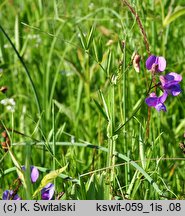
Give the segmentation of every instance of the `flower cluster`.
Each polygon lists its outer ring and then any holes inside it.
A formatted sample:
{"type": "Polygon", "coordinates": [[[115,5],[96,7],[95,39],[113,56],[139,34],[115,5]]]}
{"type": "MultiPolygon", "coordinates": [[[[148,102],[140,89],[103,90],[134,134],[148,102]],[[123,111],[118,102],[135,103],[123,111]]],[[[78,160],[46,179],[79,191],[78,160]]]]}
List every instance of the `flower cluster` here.
{"type": "MultiPolygon", "coordinates": [[[[165,106],[164,103],[169,95],[176,96],[180,94],[181,93],[181,89],[179,83],[182,79],[182,76],[174,72],[171,72],[163,76],[159,76],[159,78],[160,82],[155,86],[161,87],[160,88],[163,92],[163,94],[159,97],[157,96],[155,92],[150,93],[149,97],[145,99],[146,104],[151,107],[153,107],[158,111],[167,111],[165,106]]],[[[154,74],[159,73],[164,71],[166,67],[166,61],[164,57],[151,55],[146,61],[146,68],[154,74]]]]}
{"type": "Polygon", "coordinates": [[[14,112],[15,110],[15,106],[16,104],[13,98],[6,98],[2,100],[1,99],[0,103],[6,107],[7,111],[14,112]]]}
{"type": "MultiPolygon", "coordinates": [[[[53,198],[54,192],[54,185],[52,183],[48,183],[41,191],[41,199],[44,200],[51,200],[53,198]]],[[[14,191],[12,190],[5,190],[3,193],[2,200],[11,200],[9,199],[16,200],[21,200],[21,198],[18,194],[14,194],[14,191]]],[[[31,166],[30,169],[30,179],[32,183],[35,183],[37,180],[39,176],[39,172],[37,168],[33,166],[31,166]]],[[[22,170],[25,171],[25,166],[24,167],[23,165],[22,170]]]]}
{"type": "Polygon", "coordinates": [[[16,193],[14,196],[14,191],[12,190],[5,190],[3,193],[2,200],[12,200],[10,199],[15,200],[21,200],[21,199],[16,193]]]}

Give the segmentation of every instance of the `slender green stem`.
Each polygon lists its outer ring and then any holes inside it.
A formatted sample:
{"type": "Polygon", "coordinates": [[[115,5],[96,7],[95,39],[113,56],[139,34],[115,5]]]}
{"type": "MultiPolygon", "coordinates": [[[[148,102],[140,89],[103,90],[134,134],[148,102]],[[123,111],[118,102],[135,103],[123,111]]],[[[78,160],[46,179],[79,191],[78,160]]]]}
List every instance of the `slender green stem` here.
{"type": "Polygon", "coordinates": [[[25,187],[25,196],[27,200],[31,200],[32,196],[31,195],[31,189],[30,174],[30,167],[31,163],[30,165],[31,157],[31,146],[29,142],[26,143],[25,156],[26,154],[25,163],[25,179],[27,187],[26,189],[25,187]]]}
{"type": "Polygon", "coordinates": [[[110,97],[111,95],[110,102],[111,118],[112,124],[111,122],[112,127],[111,132],[111,146],[112,144],[111,150],[112,148],[111,157],[111,167],[112,165],[113,169],[111,169],[111,179],[110,179],[114,186],[115,182],[115,170],[114,172],[115,158],[114,153],[116,150],[116,140],[114,136],[113,138],[113,134],[115,126],[115,111],[114,107],[115,103],[115,84],[113,83],[111,87],[111,92],[110,97]]]}
{"type": "Polygon", "coordinates": [[[111,199],[112,197],[111,189],[115,182],[115,173],[114,169],[115,161],[115,157],[114,153],[116,148],[116,141],[113,135],[114,127],[115,123],[115,119],[114,102],[114,83],[109,87],[111,88],[109,92],[110,92],[108,96],[109,113],[110,117],[107,128],[108,146],[107,162],[107,166],[112,168],[107,170],[108,176],[109,187],[108,191],[109,191],[108,195],[109,197],[107,198],[111,199]]]}
{"type": "Polygon", "coordinates": [[[144,144],[145,144],[143,140],[142,126],[140,122],[139,127],[139,150],[142,166],[144,170],[146,166],[145,153],[145,148],[144,144]]]}
{"type": "Polygon", "coordinates": [[[136,181],[138,173],[138,170],[136,170],[130,183],[126,192],[126,196],[124,197],[129,198],[130,198],[131,193],[133,189],[135,181],[136,181]]]}
{"type": "MultiPolygon", "coordinates": [[[[53,150],[52,148],[53,152],[53,165],[52,169],[55,170],[56,170],[56,146],[55,133],[56,135],[55,128],[55,113],[54,108],[55,104],[54,106],[54,100],[52,103],[52,122],[53,136],[53,150]]],[[[56,179],[54,179],[54,184],[56,187],[56,179]]]]}
{"type": "Polygon", "coordinates": [[[12,123],[11,121],[12,125],[12,127],[11,134],[12,132],[11,136],[12,144],[14,141],[14,113],[12,111],[11,115],[11,119],[12,123]]]}
{"type": "MultiPolygon", "coordinates": [[[[156,38],[156,31],[155,22],[156,21],[152,20],[152,42],[153,52],[154,54],[156,49],[154,48],[156,48],[155,43],[156,45],[156,40],[155,42],[156,38]]],[[[154,9],[155,5],[155,1],[152,1],[152,11],[154,11],[155,7],[154,9]]]]}
{"type": "MultiPolygon", "coordinates": [[[[86,59],[85,66],[85,74],[86,80],[84,84],[85,86],[85,91],[87,102],[86,100],[85,106],[86,112],[88,119],[88,131],[91,136],[91,124],[92,126],[91,119],[90,103],[90,81],[91,83],[90,78],[90,71],[89,62],[90,64],[89,59],[90,61],[89,56],[86,52],[85,54],[85,61],[86,59]]],[[[88,49],[87,52],[89,52],[88,49]]]]}
{"type": "MultiPolygon", "coordinates": [[[[122,84],[123,82],[123,94],[122,92],[123,96],[122,100],[123,106],[123,119],[125,123],[126,121],[126,109],[127,93],[126,82],[127,78],[126,74],[127,76],[126,69],[126,41],[124,42],[123,53],[123,65],[122,69],[123,77],[122,84]]],[[[124,133],[123,140],[123,144],[124,154],[127,154],[128,150],[127,145],[126,135],[124,133]]],[[[127,188],[128,182],[128,168],[126,164],[125,169],[125,184],[127,188]]]]}
{"type": "Polygon", "coordinates": [[[150,50],[150,48],[147,36],[143,26],[141,20],[139,16],[135,10],[129,3],[127,0],[123,0],[123,3],[127,6],[131,13],[135,16],[138,26],[139,27],[143,38],[147,53],[149,54],[147,55],[151,55],[150,50]]]}
{"type": "MultiPolygon", "coordinates": [[[[162,18],[161,22],[164,23],[164,17],[165,19],[164,10],[164,4],[162,0],[160,0],[161,6],[161,20],[162,18]]],[[[163,32],[162,37],[162,47],[161,45],[162,49],[162,53],[164,53],[161,55],[165,56],[165,36],[163,32]]]]}

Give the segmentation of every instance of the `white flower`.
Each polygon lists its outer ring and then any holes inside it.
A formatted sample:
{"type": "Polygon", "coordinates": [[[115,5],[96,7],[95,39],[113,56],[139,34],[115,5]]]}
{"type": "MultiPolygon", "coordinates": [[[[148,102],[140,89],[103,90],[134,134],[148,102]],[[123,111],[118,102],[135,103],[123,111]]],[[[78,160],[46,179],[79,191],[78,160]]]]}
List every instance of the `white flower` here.
{"type": "Polygon", "coordinates": [[[94,8],[94,3],[92,1],[88,6],[90,10],[93,10],[94,8]]]}
{"type": "Polygon", "coordinates": [[[0,101],[1,104],[6,106],[7,104],[7,99],[4,99],[0,101]]]}
{"type": "Polygon", "coordinates": [[[13,106],[8,105],[7,107],[6,105],[6,109],[11,112],[14,112],[15,110],[13,106]]]}
{"type": "Polygon", "coordinates": [[[6,49],[11,47],[10,46],[9,44],[4,44],[4,48],[6,49]]]}
{"type": "Polygon", "coordinates": [[[41,35],[35,34],[31,35],[30,33],[27,37],[29,37],[27,38],[35,42],[35,47],[38,47],[39,45],[42,41],[41,37],[39,36],[41,35]]]}
{"type": "Polygon", "coordinates": [[[9,100],[9,104],[12,104],[10,105],[15,106],[15,102],[13,98],[10,98],[9,100]]]}
{"type": "Polygon", "coordinates": [[[8,98],[1,100],[0,103],[5,106],[8,111],[13,112],[15,111],[15,106],[16,104],[13,98],[8,98]]]}

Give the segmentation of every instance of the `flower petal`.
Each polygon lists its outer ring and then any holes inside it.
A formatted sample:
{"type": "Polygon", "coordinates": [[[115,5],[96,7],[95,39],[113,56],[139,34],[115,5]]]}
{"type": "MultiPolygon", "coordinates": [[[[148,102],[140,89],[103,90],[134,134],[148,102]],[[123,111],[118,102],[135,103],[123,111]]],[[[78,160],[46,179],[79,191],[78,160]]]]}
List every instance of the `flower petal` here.
{"type": "Polygon", "coordinates": [[[173,96],[176,96],[180,94],[181,93],[181,89],[179,84],[178,84],[174,86],[172,86],[172,91],[171,91],[173,96]]]}
{"type": "Polygon", "coordinates": [[[166,106],[162,103],[158,103],[155,107],[157,111],[161,111],[161,110],[166,112],[167,110],[166,111],[166,106]]]}
{"type": "Polygon", "coordinates": [[[31,179],[32,183],[36,182],[39,176],[39,172],[37,168],[33,166],[31,166],[31,172],[30,176],[31,174],[31,179]]]}
{"type": "Polygon", "coordinates": [[[179,84],[175,84],[177,85],[171,85],[167,90],[168,94],[171,94],[172,96],[176,96],[180,94],[181,93],[181,89],[179,84]]]}
{"type": "Polygon", "coordinates": [[[146,61],[146,68],[149,70],[151,70],[152,66],[156,61],[156,59],[157,57],[153,55],[151,55],[151,57],[150,55],[146,61]]]}
{"type": "Polygon", "coordinates": [[[145,99],[145,103],[149,106],[155,107],[157,104],[159,99],[158,98],[155,94],[156,93],[151,93],[149,97],[145,99]]]}
{"type": "Polygon", "coordinates": [[[167,93],[172,95],[175,96],[179,95],[181,93],[181,89],[179,84],[178,83],[182,80],[182,76],[174,72],[172,72],[164,76],[160,76],[161,86],[167,93]]]}
{"type": "Polygon", "coordinates": [[[163,95],[159,97],[159,101],[162,103],[164,103],[166,101],[168,94],[165,90],[163,94],[163,95]]]}
{"type": "Polygon", "coordinates": [[[180,82],[182,80],[182,76],[181,75],[174,72],[171,72],[165,76],[169,76],[167,75],[172,76],[174,77],[174,81],[180,82]]]}
{"type": "Polygon", "coordinates": [[[167,110],[166,111],[166,106],[163,104],[165,101],[168,95],[168,94],[165,90],[163,94],[163,95],[159,97],[158,98],[154,92],[150,94],[150,96],[149,97],[145,99],[145,101],[148,106],[155,107],[155,108],[157,111],[161,111],[161,110],[166,112],[167,110]]]}
{"type": "Polygon", "coordinates": [[[48,183],[41,191],[41,194],[42,200],[51,200],[54,194],[54,185],[52,183],[48,183]]]}
{"type": "Polygon", "coordinates": [[[164,76],[160,76],[160,80],[163,87],[167,88],[171,86],[171,85],[175,85],[179,83],[182,79],[182,76],[174,72],[170,72],[172,73],[167,74],[164,76]]]}
{"type": "Polygon", "coordinates": [[[158,66],[158,72],[163,72],[165,70],[166,66],[166,61],[164,57],[160,56],[161,57],[157,57],[156,63],[158,66]]]}
{"type": "Polygon", "coordinates": [[[2,200],[9,200],[11,196],[11,195],[13,192],[14,191],[5,190],[3,193],[2,200]]]}
{"type": "MultiPolygon", "coordinates": [[[[39,172],[37,168],[34,166],[30,166],[30,178],[32,183],[36,182],[39,176],[39,172]]],[[[25,171],[26,170],[25,166],[22,166],[22,170],[25,171]]]]}

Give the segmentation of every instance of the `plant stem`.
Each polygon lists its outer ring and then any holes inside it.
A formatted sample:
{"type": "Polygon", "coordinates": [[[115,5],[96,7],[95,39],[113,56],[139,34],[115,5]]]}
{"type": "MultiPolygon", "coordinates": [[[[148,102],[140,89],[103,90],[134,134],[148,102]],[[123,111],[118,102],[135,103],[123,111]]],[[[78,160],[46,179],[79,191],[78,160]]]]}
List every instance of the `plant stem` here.
{"type": "MultiPolygon", "coordinates": [[[[122,100],[123,108],[123,122],[126,122],[126,103],[127,93],[126,82],[127,78],[126,69],[126,41],[124,42],[123,53],[123,65],[122,69],[123,77],[122,83],[123,81],[123,93],[122,91],[123,96],[122,100]]],[[[123,138],[123,144],[124,154],[127,154],[128,150],[127,145],[126,135],[124,133],[123,138]]],[[[127,188],[128,182],[128,167],[129,166],[125,165],[125,184],[127,188]]]]}
{"type": "Polygon", "coordinates": [[[31,152],[31,146],[29,142],[26,142],[26,146],[25,153],[26,157],[25,162],[25,179],[27,188],[26,186],[25,191],[26,198],[27,200],[31,200],[32,196],[31,195],[31,190],[30,175],[30,168],[31,152]]]}
{"type": "MultiPolygon", "coordinates": [[[[87,100],[85,104],[85,108],[88,120],[88,131],[91,138],[91,118],[90,103],[90,73],[89,62],[90,64],[89,59],[90,61],[89,56],[86,52],[85,54],[85,61],[86,59],[85,66],[85,76],[86,78],[84,86],[85,84],[85,92],[86,100],[87,100]]],[[[88,49],[87,52],[89,52],[88,49]]]]}
{"type": "MultiPolygon", "coordinates": [[[[52,161],[53,165],[52,169],[55,170],[56,170],[56,147],[55,132],[55,112],[54,108],[55,104],[54,106],[54,101],[52,101],[52,122],[53,136],[53,150],[52,148],[53,152],[53,163],[52,161]]],[[[56,179],[54,179],[54,184],[56,188],[56,179]]]]}
{"type": "Polygon", "coordinates": [[[151,54],[149,44],[147,36],[141,21],[139,16],[132,6],[127,2],[129,1],[123,0],[123,3],[128,7],[131,12],[135,17],[138,25],[140,29],[141,33],[143,37],[144,42],[146,49],[147,52],[150,57],[151,54]]]}

